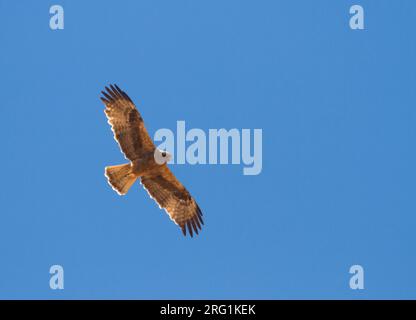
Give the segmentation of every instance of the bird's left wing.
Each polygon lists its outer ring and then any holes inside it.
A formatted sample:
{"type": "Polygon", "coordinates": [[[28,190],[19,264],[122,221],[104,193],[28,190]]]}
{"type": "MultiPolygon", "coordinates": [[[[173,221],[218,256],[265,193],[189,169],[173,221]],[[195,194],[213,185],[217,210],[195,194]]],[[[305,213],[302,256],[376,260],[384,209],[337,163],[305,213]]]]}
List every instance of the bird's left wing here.
{"type": "Polygon", "coordinates": [[[148,174],[141,177],[141,183],[148,192],[152,199],[156,201],[161,208],[165,209],[165,210],[173,221],[181,228],[184,235],[186,236],[187,229],[192,238],[194,231],[197,235],[203,224],[202,213],[198,205],[194,199],[180,182],[176,178],[166,165],[162,165],[148,174]]]}

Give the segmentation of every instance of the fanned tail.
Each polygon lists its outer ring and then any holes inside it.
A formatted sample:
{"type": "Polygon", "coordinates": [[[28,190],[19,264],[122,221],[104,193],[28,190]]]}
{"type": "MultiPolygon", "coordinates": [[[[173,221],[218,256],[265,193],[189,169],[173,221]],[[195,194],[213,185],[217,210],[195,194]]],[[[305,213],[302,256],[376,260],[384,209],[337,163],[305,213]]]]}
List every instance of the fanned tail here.
{"type": "Polygon", "coordinates": [[[137,179],[138,178],[132,171],[131,164],[121,164],[123,165],[109,166],[105,168],[105,175],[107,178],[109,183],[116,192],[120,195],[125,195],[137,179]]]}

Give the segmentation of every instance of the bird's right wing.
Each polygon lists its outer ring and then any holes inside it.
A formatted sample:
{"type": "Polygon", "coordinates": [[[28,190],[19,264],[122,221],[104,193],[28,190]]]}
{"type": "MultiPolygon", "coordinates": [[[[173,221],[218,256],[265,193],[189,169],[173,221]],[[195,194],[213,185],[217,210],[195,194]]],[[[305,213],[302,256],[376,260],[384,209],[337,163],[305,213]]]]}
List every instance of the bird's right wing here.
{"type": "Polygon", "coordinates": [[[132,161],[138,158],[144,153],[153,151],[155,147],[145,127],[143,119],[132,101],[125,92],[124,92],[116,85],[111,85],[110,88],[106,87],[106,92],[102,91],[103,97],[101,99],[105,105],[105,113],[111,126],[114,136],[126,158],[131,161],[132,161]]]}

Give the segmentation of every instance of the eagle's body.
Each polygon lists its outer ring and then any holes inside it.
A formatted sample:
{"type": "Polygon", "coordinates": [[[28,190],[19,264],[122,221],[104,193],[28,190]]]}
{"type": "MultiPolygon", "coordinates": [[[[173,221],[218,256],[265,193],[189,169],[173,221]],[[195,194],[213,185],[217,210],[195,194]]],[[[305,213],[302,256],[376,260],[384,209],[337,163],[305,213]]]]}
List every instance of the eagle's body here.
{"type": "Polygon", "coordinates": [[[101,92],[105,96],[100,98],[106,106],[105,113],[112,128],[116,140],[119,144],[122,151],[130,163],[107,167],[105,169],[105,174],[110,184],[117,193],[121,195],[126,194],[135,181],[140,178],[142,184],[149,194],[168,214],[173,221],[181,227],[185,236],[187,229],[192,237],[194,232],[198,233],[203,223],[201,210],[193,198],[186,189],[176,178],[166,165],[171,156],[166,152],[156,148],[147,132],[142,118],[131,99],[119,87],[110,85],[110,89],[106,87],[107,92],[101,92]]]}
{"type": "MultiPolygon", "coordinates": [[[[154,158],[154,154],[156,150],[154,150],[154,151],[143,154],[140,158],[133,161],[131,163],[133,173],[137,175],[137,176],[141,176],[156,169],[160,166],[155,160],[154,158]]],[[[166,166],[166,162],[162,165],[166,166]]]]}

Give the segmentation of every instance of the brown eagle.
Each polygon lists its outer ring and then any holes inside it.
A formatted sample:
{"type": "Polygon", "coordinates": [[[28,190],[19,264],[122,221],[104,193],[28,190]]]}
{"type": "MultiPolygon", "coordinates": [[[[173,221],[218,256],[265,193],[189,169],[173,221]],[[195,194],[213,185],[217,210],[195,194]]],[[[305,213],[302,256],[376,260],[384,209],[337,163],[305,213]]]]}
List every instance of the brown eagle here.
{"type": "Polygon", "coordinates": [[[116,85],[105,88],[107,92],[103,91],[101,99],[105,105],[105,113],[111,126],[114,136],[126,158],[131,163],[105,167],[105,175],[113,189],[120,195],[125,195],[133,184],[139,178],[152,199],[156,201],[160,208],[164,209],[173,221],[181,228],[186,237],[187,229],[192,238],[194,231],[197,235],[203,224],[202,213],[197,203],[187,190],[176,178],[167,166],[167,162],[171,159],[171,155],[167,152],[156,148],[146,129],[142,118],[129,96],[116,85]]]}

